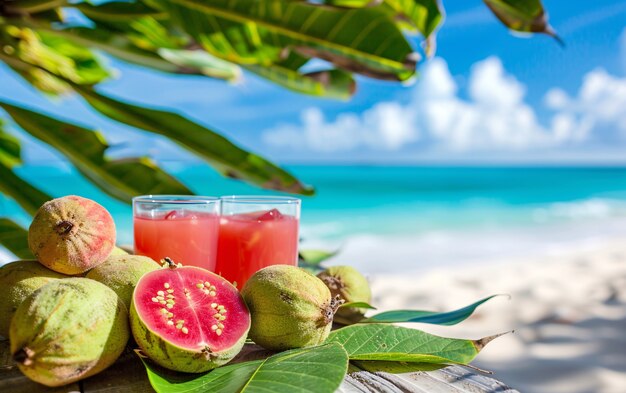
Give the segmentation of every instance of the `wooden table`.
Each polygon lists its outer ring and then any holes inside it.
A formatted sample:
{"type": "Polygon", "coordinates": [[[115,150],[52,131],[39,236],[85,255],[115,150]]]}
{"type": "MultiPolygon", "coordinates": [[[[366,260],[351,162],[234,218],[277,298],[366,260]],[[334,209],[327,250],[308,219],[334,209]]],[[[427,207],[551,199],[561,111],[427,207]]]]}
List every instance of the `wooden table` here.
{"type": "MultiPolygon", "coordinates": [[[[450,366],[436,371],[393,374],[382,372],[354,371],[348,374],[337,392],[346,393],[380,392],[399,393],[464,393],[520,393],[515,390],[492,378],[481,375],[460,366],[450,366]]],[[[33,382],[23,376],[10,357],[8,341],[0,341],[0,393],[40,393],[83,392],[138,393],[153,392],[142,364],[133,352],[128,351],[112,366],[95,376],[60,388],[50,388],[33,382]]],[[[248,360],[245,355],[239,360],[248,360]]]]}

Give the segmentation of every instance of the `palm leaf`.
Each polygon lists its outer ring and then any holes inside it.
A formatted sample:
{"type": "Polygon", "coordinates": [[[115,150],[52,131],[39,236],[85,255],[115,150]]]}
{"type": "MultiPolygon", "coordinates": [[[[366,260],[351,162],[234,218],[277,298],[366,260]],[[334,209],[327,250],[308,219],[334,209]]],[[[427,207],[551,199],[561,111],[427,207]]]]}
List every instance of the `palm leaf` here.
{"type": "Polygon", "coordinates": [[[129,22],[144,17],[167,18],[166,14],[148,6],[142,2],[126,2],[116,1],[114,2],[109,2],[98,5],[95,5],[83,2],[71,5],[73,7],[81,11],[87,17],[95,21],[129,22]]]}
{"type": "Polygon", "coordinates": [[[253,65],[244,66],[244,68],[273,82],[288,89],[301,93],[329,98],[348,99],[355,92],[356,84],[351,74],[339,69],[325,70],[303,74],[299,72],[273,64],[265,66],[253,65]]]}
{"type": "Polygon", "coordinates": [[[0,245],[4,246],[8,250],[19,258],[24,259],[33,259],[34,257],[28,246],[27,236],[28,232],[18,224],[7,218],[2,217],[0,220],[0,245]]]}
{"type": "Polygon", "coordinates": [[[136,195],[151,194],[192,194],[190,190],[177,180],[166,173],[146,157],[115,160],[111,160],[104,156],[108,146],[100,133],[71,123],[40,114],[5,102],[0,101],[0,107],[4,109],[23,130],[64,154],[80,172],[108,194],[120,200],[128,202],[136,195]]]}
{"type": "Polygon", "coordinates": [[[34,14],[44,12],[55,9],[64,5],[67,3],[67,0],[19,0],[17,1],[7,1],[5,7],[7,13],[16,14],[34,14]]]}
{"type": "Polygon", "coordinates": [[[0,118],[0,163],[9,168],[21,163],[21,147],[17,138],[5,132],[3,128],[3,122],[0,118]]]}
{"type": "Polygon", "coordinates": [[[14,49],[2,56],[9,56],[17,61],[24,63],[34,68],[43,70],[63,80],[70,81],[75,84],[92,85],[100,82],[109,77],[108,72],[99,61],[87,47],[65,40],[43,31],[37,32],[27,27],[22,27],[0,24],[0,41],[14,49]]]}
{"type": "Polygon", "coordinates": [[[313,194],[313,189],[300,183],[295,177],[272,163],[257,155],[244,150],[234,144],[224,137],[178,114],[161,110],[146,108],[117,100],[99,93],[92,89],[79,86],[75,86],[75,90],[95,109],[113,120],[150,132],[168,137],[185,148],[197,154],[224,175],[233,178],[244,180],[265,188],[308,195],[313,194]]]}
{"type": "Polygon", "coordinates": [[[10,197],[14,200],[29,214],[34,215],[41,205],[47,201],[52,199],[52,197],[36,188],[17,175],[0,160],[0,191],[1,193],[10,197]]]}
{"type": "Polygon", "coordinates": [[[540,0],[483,0],[484,2],[494,14],[504,25],[513,30],[521,32],[532,33],[543,33],[553,37],[560,43],[564,44],[560,38],[548,23],[546,15],[542,4],[540,0]]]}
{"type": "Polygon", "coordinates": [[[443,18],[442,12],[439,4],[437,0],[385,0],[385,4],[390,7],[400,15],[404,15],[413,26],[427,39],[437,28],[440,24],[443,18]]]}
{"type": "MultiPolygon", "coordinates": [[[[255,37],[259,48],[271,46],[274,50],[294,49],[308,57],[320,57],[344,69],[383,79],[405,80],[413,75],[415,67],[415,58],[411,47],[405,39],[401,32],[385,12],[379,7],[346,10],[284,0],[253,1],[231,0],[217,0],[209,2],[197,0],[158,1],[158,3],[179,18],[182,27],[197,40],[202,41],[204,36],[215,34],[216,30],[210,27],[210,22],[217,18],[232,23],[227,32],[231,32],[233,37],[248,37],[248,42],[255,37]],[[242,34],[243,26],[249,30],[247,35],[242,34]]],[[[230,38],[227,34],[224,39],[232,46],[230,38]]],[[[219,50],[212,54],[220,56],[219,50]]],[[[271,56],[266,56],[265,60],[271,60],[271,56]]]]}

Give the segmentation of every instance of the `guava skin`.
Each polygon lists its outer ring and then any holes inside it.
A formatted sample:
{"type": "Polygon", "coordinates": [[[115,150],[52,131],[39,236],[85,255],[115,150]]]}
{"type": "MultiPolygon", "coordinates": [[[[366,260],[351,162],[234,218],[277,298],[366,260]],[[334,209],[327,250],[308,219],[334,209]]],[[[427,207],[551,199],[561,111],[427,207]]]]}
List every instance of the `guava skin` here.
{"type": "Polygon", "coordinates": [[[24,260],[12,262],[0,267],[0,287],[4,292],[2,301],[0,301],[0,335],[8,338],[9,334],[9,329],[12,317],[19,306],[29,295],[46,284],[56,279],[67,278],[64,274],[58,273],[46,268],[37,261],[31,260],[24,260]]]}
{"type": "Polygon", "coordinates": [[[258,271],[247,281],[242,290],[242,294],[250,310],[252,318],[252,323],[249,336],[255,343],[267,349],[274,350],[283,350],[318,345],[324,342],[330,332],[334,314],[341,302],[332,296],[329,290],[320,279],[302,269],[293,266],[283,265],[273,265],[258,271]]]}
{"type": "Polygon", "coordinates": [[[112,255],[101,264],[90,270],[85,277],[89,278],[102,283],[114,290],[128,309],[130,309],[133,291],[137,283],[142,276],[147,273],[158,269],[161,267],[158,263],[149,257],[125,254],[123,255],[112,255]]]}
{"type": "MultiPolygon", "coordinates": [[[[346,302],[359,302],[370,303],[372,295],[368,281],[361,273],[351,266],[332,266],[317,275],[330,290],[333,296],[338,296],[346,302]]],[[[337,311],[336,316],[338,320],[342,322],[355,323],[363,319],[366,309],[350,307],[340,307],[337,311]]]]}
{"type": "Polygon", "coordinates": [[[10,343],[11,353],[20,370],[31,380],[52,387],[65,385],[93,375],[113,364],[123,351],[130,336],[127,310],[114,291],[102,284],[90,279],[73,277],[53,281],[40,288],[24,300],[15,313],[10,326],[10,343]]]}
{"type": "Polygon", "coordinates": [[[79,275],[100,264],[108,257],[115,246],[116,229],[113,219],[106,209],[94,201],[81,197],[71,195],[49,201],[43,204],[37,212],[29,228],[28,239],[29,247],[39,262],[48,268],[57,272],[69,275],[79,275]]]}

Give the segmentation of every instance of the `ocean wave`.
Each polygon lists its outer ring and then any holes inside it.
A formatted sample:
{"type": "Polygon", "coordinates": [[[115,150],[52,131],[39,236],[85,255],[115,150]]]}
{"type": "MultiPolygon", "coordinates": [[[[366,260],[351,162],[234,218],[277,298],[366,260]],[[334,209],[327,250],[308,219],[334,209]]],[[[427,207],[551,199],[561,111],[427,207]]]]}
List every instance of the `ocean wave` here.
{"type": "Polygon", "coordinates": [[[550,204],[546,207],[536,208],[533,212],[533,219],[539,223],[557,219],[578,220],[583,219],[599,219],[626,215],[626,201],[622,200],[598,198],[590,198],[590,199],[567,202],[559,202],[550,204]]]}

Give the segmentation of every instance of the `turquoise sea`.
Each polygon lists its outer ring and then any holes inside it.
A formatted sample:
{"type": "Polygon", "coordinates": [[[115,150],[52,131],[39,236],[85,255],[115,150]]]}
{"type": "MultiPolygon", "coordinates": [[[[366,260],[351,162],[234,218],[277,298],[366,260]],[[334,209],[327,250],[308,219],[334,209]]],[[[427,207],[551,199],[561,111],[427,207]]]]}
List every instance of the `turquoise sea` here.
{"type": "MultiPolygon", "coordinates": [[[[547,250],[607,237],[626,236],[626,167],[487,167],[333,166],[310,166],[298,165],[287,167],[305,182],[317,188],[316,196],[303,198],[301,232],[305,245],[345,249],[344,258],[362,259],[366,269],[376,270],[380,259],[386,256],[404,260],[398,264],[416,266],[425,263],[459,263],[470,260],[542,249],[547,250]]],[[[20,174],[54,196],[77,194],[95,199],[111,210],[117,224],[121,244],[132,244],[132,216],[130,207],[109,197],[87,182],[69,166],[30,166],[18,169],[20,174]]],[[[222,178],[204,165],[186,165],[176,161],[163,164],[168,170],[177,175],[197,193],[207,195],[255,194],[268,193],[242,183],[222,178]]],[[[0,196],[0,215],[11,215],[27,226],[28,218],[14,202],[0,196]]]]}

